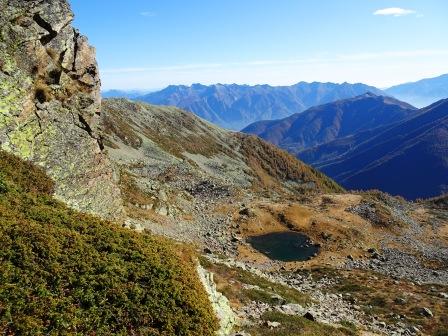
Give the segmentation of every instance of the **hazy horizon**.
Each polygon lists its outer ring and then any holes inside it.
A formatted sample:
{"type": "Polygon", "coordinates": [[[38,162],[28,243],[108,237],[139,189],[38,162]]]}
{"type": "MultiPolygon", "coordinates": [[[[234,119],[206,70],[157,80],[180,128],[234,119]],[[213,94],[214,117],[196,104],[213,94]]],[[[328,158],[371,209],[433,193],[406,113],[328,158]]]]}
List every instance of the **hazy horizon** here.
{"type": "MultiPolygon", "coordinates": [[[[170,86],[185,86],[190,87],[194,85],[203,85],[207,86],[218,85],[229,85],[252,86],[262,86],[267,85],[273,87],[289,86],[297,84],[301,82],[309,83],[310,84],[314,82],[322,83],[327,84],[345,84],[343,83],[352,84],[363,84],[371,86],[381,90],[386,90],[392,87],[397,85],[410,83],[412,82],[408,82],[398,83],[394,85],[385,87],[378,87],[374,85],[370,85],[369,83],[356,82],[332,82],[324,81],[326,82],[312,81],[299,81],[291,84],[281,85],[273,85],[266,83],[246,84],[248,83],[227,83],[213,82],[205,84],[203,83],[178,84],[174,83],[169,84],[163,87],[153,88],[127,88],[123,89],[112,87],[114,88],[105,88],[102,85],[102,92],[111,91],[136,92],[143,92],[147,93],[159,91],[164,89],[170,86]]],[[[420,78],[415,81],[418,81],[448,75],[448,73],[444,73],[433,77],[420,78]]]]}

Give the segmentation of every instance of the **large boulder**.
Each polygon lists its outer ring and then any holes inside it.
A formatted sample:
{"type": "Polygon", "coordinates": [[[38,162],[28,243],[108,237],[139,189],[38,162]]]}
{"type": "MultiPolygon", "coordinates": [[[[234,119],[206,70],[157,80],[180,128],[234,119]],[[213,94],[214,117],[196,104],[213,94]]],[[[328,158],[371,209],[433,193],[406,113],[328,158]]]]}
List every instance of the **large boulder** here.
{"type": "Polygon", "coordinates": [[[122,214],[121,198],[110,163],[104,152],[99,127],[100,101],[100,79],[94,49],[89,46],[87,39],[71,26],[73,14],[66,0],[0,0],[0,147],[44,167],[56,183],[55,196],[77,209],[109,218],[119,218],[122,214]]]}

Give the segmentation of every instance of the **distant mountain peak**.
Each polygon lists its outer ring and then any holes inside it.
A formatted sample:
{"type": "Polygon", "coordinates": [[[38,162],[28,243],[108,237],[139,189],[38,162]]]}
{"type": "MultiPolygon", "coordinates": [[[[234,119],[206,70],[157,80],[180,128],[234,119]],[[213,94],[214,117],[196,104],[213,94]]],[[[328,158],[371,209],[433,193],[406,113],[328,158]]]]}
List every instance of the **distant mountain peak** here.
{"type": "Polygon", "coordinates": [[[303,112],[278,120],[257,122],[250,125],[242,131],[257,135],[272,143],[280,146],[295,154],[305,149],[362,131],[396,122],[416,113],[416,109],[410,105],[390,97],[369,92],[354,97],[313,107],[303,112]]]}
{"type": "Polygon", "coordinates": [[[394,86],[386,90],[385,90],[388,94],[413,105],[420,108],[428,106],[435,102],[448,98],[448,74],[444,74],[433,78],[427,78],[417,81],[394,86]]]}
{"type": "Polygon", "coordinates": [[[416,110],[417,108],[407,103],[390,96],[382,94],[377,94],[370,91],[356,97],[347,99],[345,100],[341,100],[340,103],[346,103],[352,101],[362,101],[373,100],[377,102],[377,103],[402,106],[404,108],[412,110],[416,110]]]}
{"type": "Polygon", "coordinates": [[[189,111],[217,125],[230,129],[239,130],[254,122],[266,119],[278,119],[302,112],[311,107],[361,95],[367,92],[380,95],[386,95],[382,91],[374,87],[358,83],[354,84],[322,83],[318,82],[308,83],[303,81],[291,86],[249,85],[225,84],[218,83],[211,85],[194,84],[190,86],[170,86],[163,90],[145,95],[136,99],[158,105],[172,105],[189,111]]]}
{"type": "Polygon", "coordinates": [[[448,153],[448,99],[444,99],[426,108],[417,111],[410,117],[396,123],[379,128],[369,132],[359,133],[351,137],[331,142],[307,151],[305,157],[316,159],[318,156],[325,158],[326,153],[334,153],[343,150],[339,155],[327,156],[326,159],[317,164],[318,168],[338,181],[348,188],[357,189],[378,189],[396,195],[400,195],[409,199],[433,197],[447,191],[448,161],[446,160],[448,153]]]}

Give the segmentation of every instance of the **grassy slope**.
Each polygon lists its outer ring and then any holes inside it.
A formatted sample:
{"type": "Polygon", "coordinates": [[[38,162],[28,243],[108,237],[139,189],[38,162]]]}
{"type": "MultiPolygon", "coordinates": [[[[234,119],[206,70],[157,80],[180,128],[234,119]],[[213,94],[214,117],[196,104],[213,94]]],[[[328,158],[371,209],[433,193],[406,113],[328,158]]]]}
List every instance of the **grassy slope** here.
{"type": "Polygon", "coordinates": [[[52,198],[53,183],[41,170],[6,153],[0,152],[0,333],[8,335],[66,334],[81,335],[213,335],[216,327],[216,322],[206,295],[196,275],[191,255],[176,253],[180,248],[172,243],[146,234],[139,234],[93,217],[72,210],[52,198]]]}

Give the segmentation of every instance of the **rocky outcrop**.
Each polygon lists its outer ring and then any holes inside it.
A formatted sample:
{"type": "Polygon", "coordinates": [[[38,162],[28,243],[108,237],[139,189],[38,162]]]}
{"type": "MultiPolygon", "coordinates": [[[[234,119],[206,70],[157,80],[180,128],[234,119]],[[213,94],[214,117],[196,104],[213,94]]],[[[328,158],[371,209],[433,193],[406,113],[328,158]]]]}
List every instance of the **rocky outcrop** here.
{"type": "Polygon", "coordinates": [[[219,321],[220,328],[217,333],[218,336],[225,336],[230,335],[233,329],[237,323],[237,319],[231,307],[228,299],[221,293],[217,291],[216,285],[213,279],[213,273],[209,272],[201,266],[197,265],[197,270],[200,279],[205,289],[209,296],[210,302],[211,302],[216,315],[218,317],[219,321]]]}
{"type": "Polygon", "coordinates": [[[4,149],[43,166],[56,183],[55,196],[75,208],[109,218],[118,218],[122,212],[121,200],[109,161],[104,153],[98,125],[100,110],[100,79],[94,49],[88,45],[87,39],[71,26],[73,15],[66,0],[35,0],[31,1],[11,0],[0,0],[0,146],[4,149]]]}

